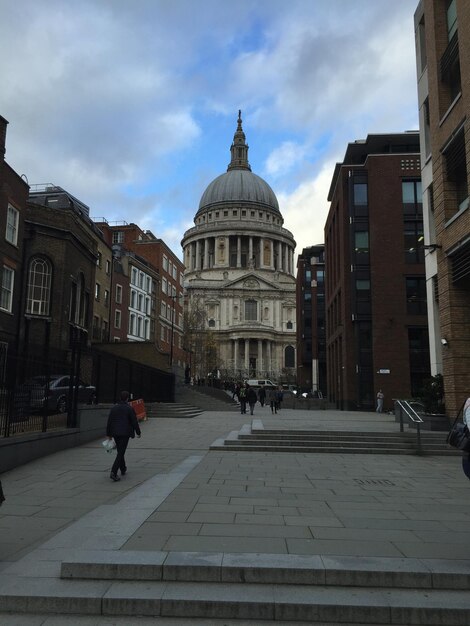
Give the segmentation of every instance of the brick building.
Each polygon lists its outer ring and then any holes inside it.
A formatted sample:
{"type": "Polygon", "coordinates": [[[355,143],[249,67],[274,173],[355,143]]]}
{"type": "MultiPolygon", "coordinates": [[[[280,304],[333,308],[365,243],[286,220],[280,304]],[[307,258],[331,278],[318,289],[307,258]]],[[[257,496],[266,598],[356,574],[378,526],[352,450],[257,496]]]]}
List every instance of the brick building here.
{"type": "Polygon", "coordinates": [[[421,0],[415,13],[415,22],[423,191],[423,205],[425,229],[427,293],[430,329],[431,374],[442,374],[444,379],[446,409],[449,416],[455,415],[470,392],[470,221],[469,198],[470,140],[470,3],[466,0],[421,0]]]}
{"type": "Polygon", "coordinates": [[[104,220],[96,223],[116,252],[119,249],[123,259],[127,253],[131,253],[129,261],[132,265],[132,258],[144,261],[156,274],[154,279],[156,288],[155,292],[154,329],[152,333],[152,339],[158,346],[160,350],[167,353],[172,364],[183,368],[186,362],[187,355],[183,344],[183,291],[184,265],[164,242],[148,230],[144,231],[134,223],[128,224],[110,225],[104,220]]]}
{"type": "Polygon", "coordinates": [[[91,343],[109,342],[110,338],[110,294],[112,278],[111,272],[112,264],[112,252],[111,248],[104,239],[103,235],[89,217],[89,207],[61,187],[50,184],[44,185],[31,185],[29,197],[29,202],[39,206],[59,210],[67,210],[78,217],[81,225],[86,231],[93,241],[96,252],[96,263],[94,283],[91,298],[91,332],[88,339],[91,343]]]}
{"type": "Polygon", "coordinates": [[[89,345],[92,325],[93,298],[98,252],[95,239],[86,223],[72,208],[54,208],[29,202],[25,214],[24,247],[24,282],[21,297],[21,321],[20,342],[22,355],[52,353],[59,359],[66,359],[68,352],[77,341],[83,346],[89,345]]]}
{"type": "Polygon", "coordinates": [[[320,392],[324,397],[326,393],[326,341],[325,318],[324,245],[320,244],[303,249],[297,260],[296,293],[297,337],[297,385],[304,391],[320,392]]]}
{"type": "Polygon", "coordinates": [[[18,327],[18,322],[20,315],[20,300],[18,296],[21,290],[22,276],[24,218],[29,188],[27,184],[8,164],[5,160],[6,133],[8,121],[0,116],[0,387],[5,373],[7,353],[15,354],[17,349],[18,327]]]}
{"type": "Polygon", "coordinates": [[[419,145],[419,136],[416,131],[398,134],[369,135],[366,139],[349,144],[343,162],[336,165],[328,197],[331,204],[325,228],[325,283],[327,322],[327,384],[329,401],[339,409],[373,409],[377,391],[381,388],[385,395],[385,410],[392,409],[392,398],[407,398],[418,395],[424,380],[430,374],[426,306],[419,145]]]}

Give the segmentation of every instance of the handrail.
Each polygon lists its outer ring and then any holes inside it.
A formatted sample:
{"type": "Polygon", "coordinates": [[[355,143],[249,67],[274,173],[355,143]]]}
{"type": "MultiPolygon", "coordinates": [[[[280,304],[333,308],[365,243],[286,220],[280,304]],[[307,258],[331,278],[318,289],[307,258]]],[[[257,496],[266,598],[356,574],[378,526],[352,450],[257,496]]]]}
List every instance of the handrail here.
{"type": "Polygon", "coordinates": [[[406,400],[401,400],[395,399],[394,401],[396,405],[398,405],[400,409],[400,432],[404,432],[403,417],[403,413],[414,423],[416,424],[417,440],[417,448],[418,454],[422,452],[421,436],[420,429],[420,424],[424,422],[424,421],[410,404],[410,402],[406,400]]]}

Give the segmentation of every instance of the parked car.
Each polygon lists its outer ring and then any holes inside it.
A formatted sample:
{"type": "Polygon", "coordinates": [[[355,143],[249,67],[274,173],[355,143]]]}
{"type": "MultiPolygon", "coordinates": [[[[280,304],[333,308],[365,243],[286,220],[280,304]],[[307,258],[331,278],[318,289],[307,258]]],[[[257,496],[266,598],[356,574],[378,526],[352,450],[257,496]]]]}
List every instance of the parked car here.
{"type": "MultiPolygon", "coordinates": [[[[31,409],[41,409],[45,407],[48,411],[62,413],[66,412],[68,408],[71,376],[67,375],[51,375],[49,378],[49,389],[47,389],[47,380],[46,376],[37,376],[32,378],[23,384],[18,391],[19,397],[27,401],[31,409]]],[[[77,396],[77,402],[90,404],[96,402],[96,387],[88,384],[78,379],[77,396]]]]}

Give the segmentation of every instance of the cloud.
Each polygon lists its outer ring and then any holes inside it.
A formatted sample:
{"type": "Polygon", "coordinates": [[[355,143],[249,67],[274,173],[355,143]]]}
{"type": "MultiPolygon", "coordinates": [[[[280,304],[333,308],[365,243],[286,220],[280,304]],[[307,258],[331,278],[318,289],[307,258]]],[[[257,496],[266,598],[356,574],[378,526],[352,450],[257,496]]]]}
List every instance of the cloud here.
{"type": "Polygon", "coordinates": [[[303,248],[324,242],[324,227],[329,208],[329,204],[327,198],[334,168],[334,163],[330,161],[324,163],[320,171],[313,177],[300,184],[294,192],[289,194],[281,192],[277,194],[281,212],[284,219],[284,227],[292,232],[296,240],[296,255],[300,254],[303,248]]]}
{"type": "Polygon", "coordinates": [[[65,2],[61,0],[3,0],[0,27],[0,113],[10,121],[6,159],[20,174],[25,173],[31,182],[51,182],[64,187],[91,207],[92,214],[142,223],[158,236],[164,232],[178,246],[183,233],[173,232],[191,225],[202,191],[212,178],[224,171],[229,159],[228,149],[236,126],[236,111],[242,107],[253,169],[266,177],[277,193],[286,222],[302,246],[321,240],[326,199],[335,160],[340,160],[349,142],[373,132],[399,131],[417,126],[416,86],[412,16],[417,0],[326,0],[269,0],[240,0],[236,3],[204,0],[196,7],[193,0],[129,0],[65,2]]]}
{"type": "Polygon", "coordinates": [[[292,141],[285,141],[268,155],[265,166],[265,170],[268,175],[275,177],[281,172],[286,173],[289,171],[305,157],[306,149],[300,145],[292,141]]]}

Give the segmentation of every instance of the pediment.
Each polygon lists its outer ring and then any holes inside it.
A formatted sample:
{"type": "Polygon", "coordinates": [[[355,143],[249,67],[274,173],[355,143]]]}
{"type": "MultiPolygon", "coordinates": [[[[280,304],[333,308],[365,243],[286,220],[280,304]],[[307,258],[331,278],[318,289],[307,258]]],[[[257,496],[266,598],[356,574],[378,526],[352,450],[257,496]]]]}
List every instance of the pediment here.
{"type": "Polygon", "coordinates": [[[254,273],[250,272],[234,280],[226,282],[223,288],[249,290],[274,290],[278,291],[280,288],[278,284],[267,280],[254,273]]]}

